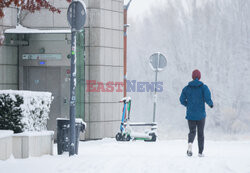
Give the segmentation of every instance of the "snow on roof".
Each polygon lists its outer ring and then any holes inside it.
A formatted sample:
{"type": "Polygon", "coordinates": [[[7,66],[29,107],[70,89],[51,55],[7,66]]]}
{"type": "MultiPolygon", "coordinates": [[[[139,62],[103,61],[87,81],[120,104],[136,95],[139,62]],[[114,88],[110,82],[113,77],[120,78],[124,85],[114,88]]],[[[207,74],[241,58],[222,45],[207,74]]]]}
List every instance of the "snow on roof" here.
{"type": "Polygon", "coordinates": [[[18,26],[15,27],[17,28],[7,29],[6,29],[4,33],[9,34],[60,34],[71,33],[71,30],[70,29],[62,30],[44,30],[34,29],[23,27],[22,25],[18,25],[18,26]]]}

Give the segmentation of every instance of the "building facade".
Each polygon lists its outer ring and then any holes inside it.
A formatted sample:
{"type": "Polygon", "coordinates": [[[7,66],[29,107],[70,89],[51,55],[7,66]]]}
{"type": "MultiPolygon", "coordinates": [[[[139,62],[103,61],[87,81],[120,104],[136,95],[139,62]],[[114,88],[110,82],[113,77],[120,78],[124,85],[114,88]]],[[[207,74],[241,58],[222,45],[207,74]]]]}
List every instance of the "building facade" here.
{"type": "MultiPolygon", "coordinates": [[[[61,13],[52,13],[45,9],[34,13],[22,12],[21,25],[27,28],[38,29],[41,31],[36,33],[31,30],[25,33],[22,29],[14,32],[5,34],[5,41],[4,45],[0,47],[0,89],[4,89],[46,91],[52,92],[54,99],[51,109],[50,118],[48,125],[48,130],[56,130],[56,118],[61,117],[69,117],[69,80],[70,60],[69,56],[70,52],[70,28],[66,19],[68,4],[65,0],[53,0],[54,6],[60,9],[61,13]]],[[[83,79],[87,81],[92,80],[106,85],[107,82],[123,82],[123,0],[84,0],[87,7],[87,20],[83,34],[84,44],[79,43],[79,47],[85,50],[84,55],[85,59],[78,60],[77,66],[78,71],[84,72],[78,80],[78,83],[84,85],[83,79]],[[79,62],[85,60],[85,66],[79,62]]],[[[83,99],[79,99],[81,109],[79,117],[83,118],[87,125],[87,130],[85,135],[85,139],[99,139],[105,137],[114,137],[119,128],[121,116],[122,106],[118,101],[123,97],[123,92],[114,90],[114,92],[87,92],[87,86],[79,93],[83,99]]],[[[16,18],[17,10],[14,8],[9,8],[5,10],[5,16],[0,23],[0,29],[4,32],[16,27],[16,18]]],[[[92,86],[97,88],[97,84],[92,86]]]]}

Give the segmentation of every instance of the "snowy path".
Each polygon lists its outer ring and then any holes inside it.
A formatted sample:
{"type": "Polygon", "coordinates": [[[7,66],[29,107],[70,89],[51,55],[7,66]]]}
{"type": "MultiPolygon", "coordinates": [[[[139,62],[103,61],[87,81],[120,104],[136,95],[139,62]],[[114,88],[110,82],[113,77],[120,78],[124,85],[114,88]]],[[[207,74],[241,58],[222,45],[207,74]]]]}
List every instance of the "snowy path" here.
{"type": "Polygon", "coordinates": [[[159,141],[155,143],[147,143],[140,141],[124,142],[117,142],[113,139],[103,139],[105,140],[96,141],[80,142],[79,155],[69,158],[67,154],[60,156],[45,156],[38,158],[31,158],[22,160],[12,159],[5,161],[0,161],[0,172],[3,173],[71,173],[104,173],[133,172],[138,173],[142,172],[155,173],[161,172],[178,173],[228,173],[234,172],[241,173],[250,173],[250,141],[206,141],[206,149],[204,153],[206,157],[202,158],[197,157],[197,145],[195,142],[194,151],[194,156],[190,158],[185,155],[186,147],[186,141],[182,140],[159,141]]]}

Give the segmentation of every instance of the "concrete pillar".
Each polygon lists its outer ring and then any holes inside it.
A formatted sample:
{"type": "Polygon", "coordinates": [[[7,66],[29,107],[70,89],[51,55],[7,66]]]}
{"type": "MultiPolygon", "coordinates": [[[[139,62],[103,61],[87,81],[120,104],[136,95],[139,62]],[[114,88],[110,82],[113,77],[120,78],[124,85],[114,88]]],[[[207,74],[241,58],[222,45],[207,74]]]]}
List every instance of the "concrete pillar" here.
{"type": "MultiPolygon", "coordinates": [[[[123,82],[123,1],[119,0],[90,0],[88,6],[89,23],[86,29],[86,49],[87,59],[86,66],[87,74],[86,78],[89,80],[95,80],[98,82],[103,82],[105,84],[110,81],[115,82],[123,82]]],[[[114,137],[119,129],[119,125],[120,123],[122,106],[118,102],[123,96],[123,92],[115,92],[94,92],[86,93],[86,108],[90,111],[86,113],[85,120],[89,127],[86,137],[90,139],[96,139],[106,137],[114,137]]]]}

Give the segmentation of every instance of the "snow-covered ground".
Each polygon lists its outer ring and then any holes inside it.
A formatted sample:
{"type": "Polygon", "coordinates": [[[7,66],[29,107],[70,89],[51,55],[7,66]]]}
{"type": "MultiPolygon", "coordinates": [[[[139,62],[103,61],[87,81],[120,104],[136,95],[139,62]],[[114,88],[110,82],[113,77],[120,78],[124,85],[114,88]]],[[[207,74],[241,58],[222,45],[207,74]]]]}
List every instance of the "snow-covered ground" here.
{"type": "MultiPolygon", "coordinates": [[[[197,149],[197,143],[194,144],[194,156],[190,158],[185,155],[187,145],[185,140],[160,140],[155,143],[147,143],[142,141],[122,142],[116,142],[115,139],[106,139],[96,141],[80,142],[79,155],[69,158],[67,152],[63,155],[47,156],[20,160],[12,158],[6,161],[0,161],[0,173],[7,173],[67,173],[104,173],[132,172],[139,173],[143,172],[154,173],[164,172],[175,173],[225,173],[250,173],[250,141],[206,141],[205,145],[204,158],[199,158],[196,153],[197,149]]],[[[56,145],[55,147],[55,154],[56,152],[56,145]]]]}

